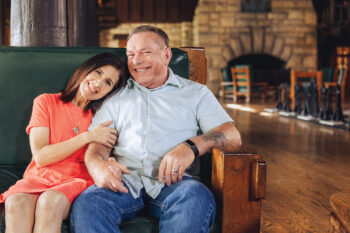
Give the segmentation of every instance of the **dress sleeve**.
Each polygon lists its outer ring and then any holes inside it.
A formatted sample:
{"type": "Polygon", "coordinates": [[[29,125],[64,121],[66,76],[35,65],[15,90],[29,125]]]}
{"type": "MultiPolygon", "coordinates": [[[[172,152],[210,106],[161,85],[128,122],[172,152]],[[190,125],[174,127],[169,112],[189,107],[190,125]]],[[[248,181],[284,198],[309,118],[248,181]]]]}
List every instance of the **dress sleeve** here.
{"type": "Polygon", "coordinates": [[[27,127],[26,126],[26,131],[28,135],[30,134],[30,130],[34,127],[48,127],[49,129],[50,124],[49,117],[48,104],[47,99],[45,94],[44,94],[35,98],[34,100],[31,118],[29,123],[27,127]]]}

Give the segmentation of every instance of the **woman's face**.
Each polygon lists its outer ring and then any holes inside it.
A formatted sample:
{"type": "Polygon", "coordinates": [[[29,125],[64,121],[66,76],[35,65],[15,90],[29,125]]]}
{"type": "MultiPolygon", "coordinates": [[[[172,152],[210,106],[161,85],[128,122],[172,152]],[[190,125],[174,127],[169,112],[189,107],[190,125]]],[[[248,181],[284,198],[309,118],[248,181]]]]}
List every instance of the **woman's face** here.
{"type": "Polygon", "coordinates": [[[120,71],[114,67],[110,65],[106,65],[96,69],[89,73],[81,83],[79,88],[81,96],[86,100],[90,101],[99,99],[103,97],[111,91],[119,80],[120,71]]]}

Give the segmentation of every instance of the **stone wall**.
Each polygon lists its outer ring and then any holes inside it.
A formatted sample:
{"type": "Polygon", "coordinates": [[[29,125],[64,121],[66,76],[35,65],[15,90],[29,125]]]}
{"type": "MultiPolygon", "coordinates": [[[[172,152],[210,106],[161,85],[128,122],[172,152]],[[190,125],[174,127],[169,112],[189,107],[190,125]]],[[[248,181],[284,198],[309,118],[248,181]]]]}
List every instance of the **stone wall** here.
{"type": "Polygon", "coordinates": [[[286,62],[286,68],[290,68],[302,71],[313,70],[317,69],[317,33],[316,35],[317,16],[312,4],[312,0],[271,0],[272,7],[271,12],[265,13],[245,13],[241,12],[241,4],[239,0],[199,0],[195,13],[193,24],[193,32],[194,46],[198,46],[205,47],[208,60],[208,76],[207,83],[209,88],[217,95],[219,88],[219,82],[220,68],[226,65],[229,61],[242,55],[255,54],[266,54],[274,56],[286,62]]]}
{"type": "Polygon", "coordinates": [[[111,29],[105,29],[100,31],[100,46],[105,47],[119,47],[119,41],[116,35],[126,35],[133,29],[138,26],[146,24],[152,25],[160,28],[164,30],[168,34],[170,41],[170,47],[186,47],[193,46],[193,31],[192,22],[168,23],[151,23],[143,22],[141,23],[124,23],[120,24],[116,27],[111,29]]]}

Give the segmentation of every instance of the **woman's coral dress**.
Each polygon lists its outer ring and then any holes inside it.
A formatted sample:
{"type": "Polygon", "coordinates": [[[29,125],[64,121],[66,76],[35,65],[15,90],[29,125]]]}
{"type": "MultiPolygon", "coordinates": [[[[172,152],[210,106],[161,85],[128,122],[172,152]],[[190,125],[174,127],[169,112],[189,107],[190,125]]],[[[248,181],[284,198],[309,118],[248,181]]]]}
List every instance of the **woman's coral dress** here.
{"type": "MultiPolygon", "coordinates": [[[[21,193],[40,194],[48,190],[56,190],[62,192],[68,198],[70,205],[81,192],[94,183],[86,168],[84,161],[84,156],[87,146],[86,145],[75,152],[65,159],[57,163],[43,167],[37,167],[33,158],[25,171],[22,179],[8,189],[7,191],[0,195],[0,202],[5,202],[7,197],[15,193],[21,193]]],[[[92,116],[91,110],[87,112],[71,103],[65,103],[59,99],[61,93],[57,94],[43,94],[34,99],[32,115],[29,124],[26,129],[26,133],[30,134],[30,130],[34,127],[48,127],[50,130],[50,136],[49,140],[50,144],[54,144],[65,141],[76,136],[73,130],[75,126],[79,126],[79,134],[87,130],[91,122],[92,116]]]]}

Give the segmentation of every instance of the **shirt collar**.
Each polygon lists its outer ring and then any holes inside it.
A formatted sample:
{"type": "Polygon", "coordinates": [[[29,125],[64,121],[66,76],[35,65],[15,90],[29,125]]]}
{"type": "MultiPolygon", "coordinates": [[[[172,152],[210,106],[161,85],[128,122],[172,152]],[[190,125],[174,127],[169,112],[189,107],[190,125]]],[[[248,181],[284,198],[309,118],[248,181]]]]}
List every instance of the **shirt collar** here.
{"type": "MultiPolygon", "coordinates": [[[[180,77],[173,73],[173,72],[168,66],[168,71],[169,75],[167,80],[162,86],[152,89],[147,89],[150,90],[154,90],[159,89],[167,85],[171,85],[180,88],[184,86],[184,82],[182,81],[180,77]]],[[[139,84],[131,77],[130,77],[127,82],[128,88],[132,88],[135,85],[140,87],[145,88],[139,84]]]]}

